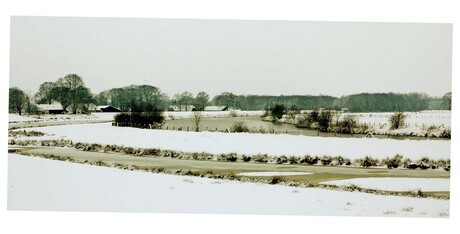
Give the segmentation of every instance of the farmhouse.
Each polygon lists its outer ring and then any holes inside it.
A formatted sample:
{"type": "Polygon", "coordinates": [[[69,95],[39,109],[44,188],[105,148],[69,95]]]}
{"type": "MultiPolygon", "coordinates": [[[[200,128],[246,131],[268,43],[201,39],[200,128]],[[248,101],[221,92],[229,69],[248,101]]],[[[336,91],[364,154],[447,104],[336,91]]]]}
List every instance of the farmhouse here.
{"type": "Polygon", "coordinates": [[[39,104],[37,105],[38,109],[39,112],[45,114],[61,114],[65,113],[65,111],[60,103],[56,102],[51,103],[53,104],[39,104]]]}
{"type": "Polygon", "coordinates": [[[228,109],[228,107],[226,106],[206,106],[204,109],[204,111],[227,111],[228,109]]]}
{"type": "Polygon", "coordinates": [[[195,111],[197,110],[195,106],[191,105],[179,105],[181,106],[175,105],[173,105],[168,108],[168,111],[195,111]]]}
{"type": "Polygon", "coordinates": [[[105,105],[103,106],[99,106],[95,107],[94,112],[121,112],[121,110],[117,108],[110,105],[105,105]]]}

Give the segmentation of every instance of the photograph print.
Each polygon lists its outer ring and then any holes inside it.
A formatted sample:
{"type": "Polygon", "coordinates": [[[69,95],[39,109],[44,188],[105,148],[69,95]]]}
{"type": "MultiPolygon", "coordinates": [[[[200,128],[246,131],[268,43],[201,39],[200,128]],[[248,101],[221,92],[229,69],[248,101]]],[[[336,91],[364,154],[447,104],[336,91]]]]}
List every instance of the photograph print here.
{"type": "Polygon", "coordinates": [[[118,18],[50,17],[12,16],[11,20],[8,136],[8,175],[7,210],[42,211],[137,212],[158,213],[224,214],[449,218],[450,196],[452,67],[452,24],[436,23],[333,22],[303,21],[118,18]]]}

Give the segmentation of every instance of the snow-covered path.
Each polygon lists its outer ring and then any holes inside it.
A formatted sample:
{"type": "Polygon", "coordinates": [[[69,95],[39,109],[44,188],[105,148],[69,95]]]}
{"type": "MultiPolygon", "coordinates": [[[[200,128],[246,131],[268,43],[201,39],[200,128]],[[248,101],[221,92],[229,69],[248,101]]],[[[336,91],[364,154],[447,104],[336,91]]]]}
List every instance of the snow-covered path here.
{"type": "Polygon", "coordinates": [[[438,140],[425,140],[421,141],[411,140],[402,140],[367,138],[355,138],[317,137],[284,135],[237,133],[201,132],[190,132],[142,129],[123,127],[113,127],[109,122],[100,124],[86,124],[42,127],[29,129],[55,135],[50,138],[64,138],[77,142],[121,145],[126,146],[148,148],[159,148],[167,150],[175,150],[189,152],[228,153],[234,152],[251,155],[261,153],[272,155],[301,156],[308,154],[320,156],[325,155],[346,157],[350,159],[363,158],[368,155],[380,159],[400,154],[415,161],[425,156],[433,159],[450,159],[450,141],[438,140]]]}
{"type": "Polygon", "coordinates": [[[185,213],[265,214],[308,215],[399,216],[446,217],[449,212],[449,201],[443,200],[374,195],[365,193],[324,190],[315,188],[297,188],[273,185],[245,183],[233,181],[225,181],[201,178],[149,173],[124,170],[36,158],[10,154],[8,158],[9,169],[8,173],[8,210],[95,211],[150,212],[185,213]]]}

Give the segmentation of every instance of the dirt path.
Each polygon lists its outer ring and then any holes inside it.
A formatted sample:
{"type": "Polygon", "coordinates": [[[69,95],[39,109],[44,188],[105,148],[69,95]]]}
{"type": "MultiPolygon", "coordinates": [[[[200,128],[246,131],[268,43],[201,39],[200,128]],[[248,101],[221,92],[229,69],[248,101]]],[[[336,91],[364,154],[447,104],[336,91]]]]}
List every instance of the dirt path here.
{"type": "Polygon", "coordinates": [[[110,164],[121,164],[127,166],[150,167],[162,167],[166,169],[172,169],[191,170],[201,172],[211,171],[216,172],[230,172],[234,173],[249,172],[259,172],[263,171],[270,172],[308,172],[314,174],[308,175],[284,176],[292,181],[305,181],[315,184],[325,181],[356,178],[373,177],[399,177],[422,178],[450,178],[450,173],[441,169],[433,170],[413,170],[402,168],[398,169],[376,168],[347,167],[341,166],[320,166],[284,164],[283,165],[266,163],[225,162],[217,161],[210,161],[188,160],[159,157],[151,157],[99,152],[91,152],[83,151],[72,148],[36,147],[22,147],[10,146],[10,150],[16,150],[26,152],[35,155],[51,155],[69,157],[80,162],[94,162],[101,161],[110,164]]]}

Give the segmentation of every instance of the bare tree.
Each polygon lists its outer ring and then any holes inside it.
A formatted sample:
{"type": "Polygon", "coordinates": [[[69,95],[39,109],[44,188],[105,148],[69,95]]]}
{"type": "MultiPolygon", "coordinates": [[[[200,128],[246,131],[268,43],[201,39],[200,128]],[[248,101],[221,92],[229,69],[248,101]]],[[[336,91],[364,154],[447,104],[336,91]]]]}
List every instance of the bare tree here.
{"type": "Polygon", "coordinates": [[[25,93],[20,89],[16,87],[14,87],[9,89],[9,106],[10,112],[15,112],[19,114],[20,115],[22,115],[24,107],[25,107],[26,97],[25,93]]]}
{"type": "Polygon", "coordinates": [[[65,110],[69,106],[71,109],[73,114],[76,114],[79,106],[83,104],[90,104],[93,98],[91,93],[89,89],[85,87],[82,78],[75,74],[68,74],[63,78],[59,78],[56,84],[57,84],[55,88],[53,88],[54,94],[65,110]]]}
{"type": "Polygon", "coordinates": [[[452,96],[452,92],[448,92],[450,93],[446,93],[442,98],[443,103],[442,101],[442,103],[443,107],[449,110],[451,110],[452,96]]]}
{"type": "Polygon", "coordinates": [[[35,101],[39,104],[51,104],[53,100],[53,89],[56,85],[56,83],[54,82],[45,82],[41,84],[38,91],[35,95],[35,101]]]}
{"type": "Polygon", "coordinates": [[[196,96],[195,101],[194,101],[196,109],[200,111],[203,111],[206,106],[209,105],[209,95],[205,92],[199,92],[196,96]]]}
{"type": "Polygon", "coordinates": [[[196,111],[198,112],[193,112],[192,121],[194,125],[194,128],[196,132],[199,132],[200,125],[203,117],[204,116],[200,113],[202,112],[196,111]]]}
{"type": "Polygon", "coordinates": [[[24,96],[25,112],[30,115],[30,114],[38,112],[37,111],[37,107],[35,103],[34,104],[34,99],[31,91],[29,90],[25,91],[24,92],[24,96]]]}

